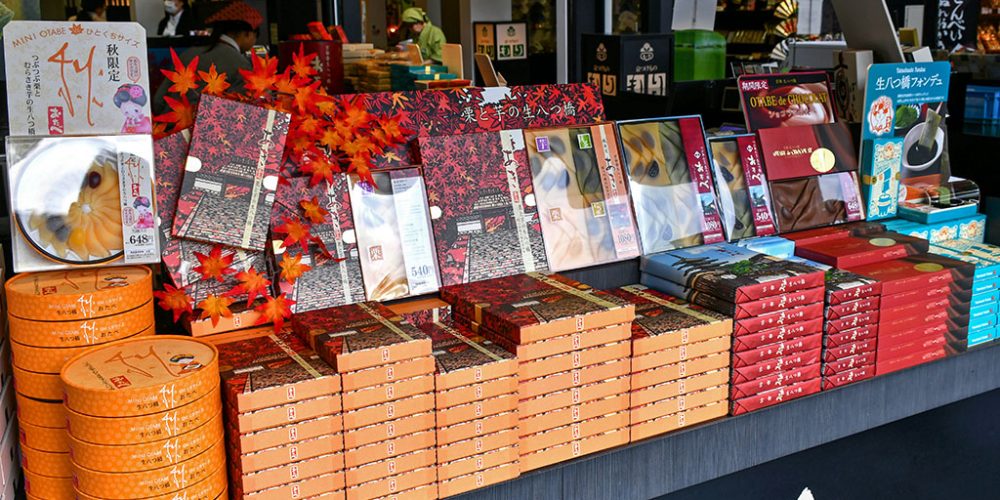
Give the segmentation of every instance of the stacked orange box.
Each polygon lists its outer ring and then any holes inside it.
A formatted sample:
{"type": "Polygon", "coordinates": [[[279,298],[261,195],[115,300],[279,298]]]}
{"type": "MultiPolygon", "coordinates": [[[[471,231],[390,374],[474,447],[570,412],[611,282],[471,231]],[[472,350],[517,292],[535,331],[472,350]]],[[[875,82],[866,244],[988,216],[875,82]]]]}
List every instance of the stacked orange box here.
{"type": "Polygon", "coordinates": [[[227,444],[232,495],[237,498],[272,499],[303,498],[324,495],[343,497],[345,489],[340,377],[289,329],[274,333],[272,326],[247,330],[241,338],[217,343],[225,407],[227,444]]]}
{"type": "Polygon", "coordinates": [[[437,416],[437,451],[439,496],[447,497],[514,478],[519,475],[518,424],[518,394],[517,361],[512,354],[469,329],[452,323],[436,322],[423,324],[418,327],[431,337],[436,365],[435,384],[435,396],[437,416]]]}
{"type": "Polygon", "coordinates": [[[635,305],[636,317],[632,324],[632,363],[630,405],[631,419],[631,440],[636,441],[724,416],[728,413],[730,354],[733,320],[718,313],[685,302],[640,285],[632,285],[607,291],[635,305]]]}
{"type": "Polygon", "coordinates": [[[397,495],[401,498],[437,498],[436,446],[434,400],[434,360],[431,354],[431,340],[425,333],[404,322],[390,310],[378,303],[368,302],[298,314],[293,319],[294,331],[342,376],[343,423],[346,499],[369,499],[397,495]]]}
{"type": "MultiPolygon", "coordinates": [[[[67,498],[123,500],[137,498],[217,498],[226,492],[225,449],[219,385],[218,352],[212,345],[188,337],[156,336],[121,341],[93,348],[67,362],[61,373],[69,434],[67,439],[71,457],[72,485],[76,490],[67,498]]],[[[53,492],[36,490],[33,483],[31,496],[50,499],[53,492]]]]}
{"type": "Polygon", "coordinates": [[[519,461],[523,472],[627,443],[629,439],[629,410],[631,335],[634,306],[606,293],[556,274],[529,273],[468,284],[442,287],[441,298],[452,305],[455,319],[515,354],[518,360],[519,461]]]}
{"type": "Polygon", "coordinates": [[[69,449],[59,373],[68,360],[92,347],[123,339],[153,335],[154,311],[151,273],[146,267],[117,267],[113,268],[19,274],[6,283],[9,328],[22,452],[22,463],[32,496],[56,499],[74,497],[69,449]]]}

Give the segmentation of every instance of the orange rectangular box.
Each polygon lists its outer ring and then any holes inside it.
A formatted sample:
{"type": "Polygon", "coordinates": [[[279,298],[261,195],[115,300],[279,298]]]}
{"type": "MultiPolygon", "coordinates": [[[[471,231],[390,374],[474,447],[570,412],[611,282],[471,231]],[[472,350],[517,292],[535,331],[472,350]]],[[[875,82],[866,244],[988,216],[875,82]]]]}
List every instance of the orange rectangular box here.
{"type": "Polygon", "coordinates": [[[337,492],[342,499],[346,485],[343,470],[332,474],[328,474],[286,484],[268,489],[244,494],[244,498],[256,500],[287,500],[291,498],[309,498],[320,497],[324,499],[337,497],[332,493],[337,492]]]}
{"type": "Polygon", "coordinates": [[[418,327],[431,338],[436,367],[435,379],[437,390],[446,390],[494,379],[509,377],[516,374],[518,362],[512,353],[469,329],[451,322],[434,322],[422,324],[418,327]]]}
{"type": "Polygon", "coordinates": [[[430,411],[375,424],[344,431],[345,449],[355,448],[404,435],[435,429],[435,412],[430,411]]]}
{"type": "Polygon", "coordinates": [[[259,451],[251,453],[244,453],[239,456],[240,469],[243,474],[251,473],[299,461],[342,452],[344,448],[342,435],[337,433],[259,451]]]}
{"type": "Polygon", "coordinates": [[[344,456],[341,452],[268,469],[240,476],[233,480],[241,482],[243,494],[273,488],[285,484],[344,470],[344,456]]]}
{"type": "Polygon", "coordinates": [[[506,464],[512,463],[517,464],[519,457],[519,451],[517,446],[498,449],[454,461],[438,465],[438,481],[441,482],[465,475],[506,464]]]}
{"type": "Polygon", "coordinates": [[[343,411],[349,411],[422,394],[434,392],[434,377],[427,375],[412,378],[399,380],[358,390],[342,393],[343,411]]]}
{"type": "Polygon", "coordinates": [[[256,309],[262,302],[258,301],[248,307],[245,303],[235,304],[231,307],[232,314],[227,317],[219,317],[214,325],[211,318],[200,319],[188,314],[184,315],[181,321],[184,328],[191,336],[197,338],[232,332],[257,325],[262,316],[256,309]]]}
{"type": "Polygon", "coordinates": [[[729,394],[728,385],[724,385],[659,401],[652,403],[632,408],[631,413],[632,420],[640,422],[654,419],[696,407],[705,406],[715,402],[728,400],[729,394]]]}
{"type": "Polygon", "coordinates": [[[516,410],[494,415],[488,416],[445,427],[437,427],[437,445],[441,446],[509,429],[516,429],[519,425],[518,412],[516,410]]]}
{"type": "Polygon", "coordinates": [[[629,429],[626,428],[566,443],[529,454],[524,454],[519,458],[520,466],[522,473],[589,454],[627,444],[629,440],[629,429]]]}
{"type": "Polygon", "coordinates": [[[677,380],[686,377],[722,369],[729,370],[731,355],[728,351],[703,357],[639,372],[632,372],[632,391],[677,380]]]}
{"type": "Polygon", "coordinates": [[[607,292],[634,304],[636,316],[631,325],[631,337],[633,341],[633,356],[639,356],[654,352],[700,342],[722,336],[731,336],[733,329],[733,319],[721,314],[667,295],[640,285],[628,285],[607,292]]]}
{"type": "Polygon", "coordinates": [[[529,361],[622,341],[629,340],[631,335],[631,325],[626,323],[590,330],[586,330],[544,340],[523,344],[517,344],[485,328],[480,328],[479,332],[487,338],[515,354],[517,359],[522,362],[529,361]]]}
{"type": "Polygon", "coordinates": [[[425,375],[433,375],[435,368],[434,358],[430,356],[424,356],[398,362],[386,364],[366,369],[341,373],[341,382],[343,391],[354,391],[399,380],[412,378],[425,375]]]}
{"type": "MultiPolygon", "coordinates": [[[[325,416],[296,423],[246,434],[239,435],[239,449],[241,453],[250,453],[332,434],[340,433],[343,428],[342,418],[339,414],[334,416],[325,416]]],[[[227,437],[231,440],[235,437],[231,434],[227,437]]]]}
{"type": "Polygon", "coordinates": [[[623,411],[618,413],[603,416],[566,425],[531,435],[524,435],[519,445],[522,455],[552,447],[568,442],[619,429],[627,429],[629,425],[629,411],[623,411]]]}
{"type": "Polygon", "coordinates": [[[501,396],[447,408],[437,408],[437,427],[445,427],[487,416],[518,410],[518,399],[516,394],[507,394],[501,396]]]}
{"type": "Polygon", "coordinates": [[[448,463],[463,458],[506,447],[518,445],[518,431],[515,429],[508,429],[492,434],[453,443],[437,447],[437,459],[439,463],[448,463]]]}
{"type": "Polygon", "coordinates": [[[465,404],[476,401],[508,394],[516,394],[518,390],[518,379],[516,375],[508,377],[500,378],[446,390],[438,390],[435,396],[436,404],[439,409],[465,404]]]}
{"type": "Polygon", "coordinates": [[[731,336],[727,335],[692,344],[687,344],[676,347],[650,353],[632,358],[632,369],[633,373],[671,364],[677,363],[722,352],[729,352],[731,345],[731,336]]]}
{"type": "Polygon", "coordinates": [[[368,407],[358,410],[343,413],[345,431],[416,414],[434,411],[434,396],[432,392],[400,400],[368,407]]]}
{"type": "Polygon", "coordinates": [[[518,426],[522,436],[533,434],[564,425],[618,412],[629,410],[629,395],[624,393],[588,402],[561,408],[547,412],[522,418],[518,426]]]}
{"type": "Polygon", "coordinates": [[[557,409],[621,394],[627,394],[630,389],[630,376],[625,376],[579,387],[575,387],[543,396],[521,400],[518,407],[521,418],[525,418],[537,414],[551,411],[557,409]]]}
{"type": "Polygon", "coordinates": [[[634,386],[630,396],[630,406],[635,407],[677,397],[688,393],[728,384],[730,377],[728,370],[722,369],[682,378],[657,385],[636,390],[634,386]]]}
{"type": "Polygon", "coordinates": [[[373,462],[364,463],[356,467],[345,469],[345,479],[350,484],[360,484],[426,467],[436,466],[436,455],[434,447],[430,447],[373,462]]]}
{"type": "Polygon", "coordinates": [[[521,472],[517,463],[511,463],[463,476],[440,482],[438,486],[440,496],[445,497],[455,495],[512,479],[518,477],[521,472]]]}
{"type": "Polygon", "coordinates": [[[384,460],[427,448],[432,448],[436,445],[434,430],[429,430],[412,434],[404,435],[384,441],[379,442],[356,448],[346,449],[344,453],[345,467],[349,469],[384,460]]]}
{"type": "Polygon", "coordinates": [[[523,379],[519,381],[518,392],[520,399],[526,399],[551,393],[554,388],[577,387],[594,383],[601,381],[629,375],[630,371],[630,358],[623,358],[605,363],[590,366],[529,380],[523,379]]]}
{"type": "MultiPolygon", "coordinates": [[[[339,395],[325,396],[274,407],[239,414],[234,417],[241,434],[248,433],[299,422],[325,416],[339,414],[341,410],[341,403],[339,395]]],[[[234,408],[229,407],[230,417],[234,408]]]]}
{"type": "Polygon", "coordinates": [[[522,379],[533,379],[548,375],[618,359],[627,358],[631,355],[631,344],[628,340],[591,348],[520,363],[518,370],[518,376],[522,379]]]}
{"type": "Polygon", "coordinates": [[[690,409],[655,419],[642,422],[633,422],[631,426],[631,441],[637,441],[683,428],[689,426],[728,416],[728,402],[723,401],[705,406],[690,409]]]}
{"type": "MultiPolygon", "coordinates": [[[[357,485],[347,483],[346,498],[350,500],[364,500],[380,498],[397,493],[409,493],[405,490],[412,490],[425,485],[433,485],[436,481],[436,467],[427,467],[357,485]]],[[[424,498],[409,494],[399,498],[424,498]]],[[[434,498],[437,492],[436,488],[432,488],[434,496],[428,498],[434,498]]],[[[426,493],[431,494],[430,489],[426,493]]]]}

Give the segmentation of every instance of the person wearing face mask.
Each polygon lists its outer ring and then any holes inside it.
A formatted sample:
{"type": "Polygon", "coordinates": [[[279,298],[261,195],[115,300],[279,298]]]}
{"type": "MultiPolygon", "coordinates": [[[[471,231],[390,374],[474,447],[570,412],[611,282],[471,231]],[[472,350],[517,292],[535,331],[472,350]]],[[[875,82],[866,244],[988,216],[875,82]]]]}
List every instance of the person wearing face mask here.
{"type": "Polygon", "coordinates": [[[80,12],[68,20],[79,22],[107,22],[106,16],[107,4],[106,0],[82,0],[80,12]]]}
{"type": "Polygon", "coordinates": [[[200,28],[187,0],[163,0],[165,16],[159,23],[157,31],[158,35],[167,37],[178,36],[186,36],[200,28]]]}
{"type": "Polygon", "coordinates": [[[445,35],[441,29],[431,23],[427,14],[421,9],[417,7],[412,7],[403,11],[400,19],[420,48],[423,58],[440,64],[442,57],[442,48],[446,41],[445,35]]]}

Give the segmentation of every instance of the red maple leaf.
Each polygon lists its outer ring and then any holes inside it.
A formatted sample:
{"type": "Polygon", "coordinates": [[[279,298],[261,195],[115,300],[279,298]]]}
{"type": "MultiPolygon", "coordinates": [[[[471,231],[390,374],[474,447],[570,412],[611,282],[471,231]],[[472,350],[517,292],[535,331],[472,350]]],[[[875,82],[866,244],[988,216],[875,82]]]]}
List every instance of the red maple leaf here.
{"type": "Polygon", "coordinates": [[[391,117],[383,117],[378,120],[378,125],[379,127],[385,135],[387,142],[394,143],[402,143],[406,142],[406,136],[413,133],[412,131],[405,129],[400,124],[401,118],[398,114],[391,117]]]}
{"type": "Polygon", "coordinates": [[[366,182],[372,183],[373,181],[370,170],[372,166],[371,157],[366,155],[358,155],[350,158],[349,163],[349,171],[358,174],[361,179],[366,182]]]}
{"type": "Polygon", "coordinates": [[[350,129],[357,129],[366,125],[370,119],[369,113],[365,110],[362,102],[358,99],[351,99],[346,101],[341,114],[338,118],[350,129]]]}
{"type": "Polygon", "coordinates": [[[274,90],[280,94],[293,95],[299,86],[291,72],[291,68],[289,66],[283,73],[279,74],[274,84],[274,90]]]}
{"type": "Polygon", "coordinates": [[[159,123],[172,124],[172,131],[179,131],[193,126],[196,112],[194,107],[185,93],[179,100],[169,96],[164,96],[164,100],[170,109],[169,112],[155,117],[155,121],[159,123]]]}
{"type": "Polygon", "coordinates": [[[301,165],[302,171],[307,174],[311,175],[310,186],[316,186],[321,180],[325,180],[329,183],[333,183],[333,175],[337,170],[332,162],[324,157],[317,157],[305,162],[301,165]]]}
{"type": "Polygon", "coordinates": [[[304,50],[306,45],[302,44],[297,54],[293,54],[293,63],[290,67],[296,76],[304,78],[312,77],[318,73],[313,66],[313,62],[316,58],[318,54],[314,53],[306,54],[304,50]]]}
{"type": "Polygon", "coordinates": [[[199,58],[196,55],[186,67],[182,62],[173,48],[171,48],[171,56],[174,70],[161,69],[161,73],[173,84],[168,89],[169,92],[174,92],[181,95],[184,95],[193,90],[197,90],[198,86],[198,77],[196,70],[199,58]]]}
{"type": "Polygon", "coordinates": [[[291,306],[296,302],[288,298],[285,294],[281,294],[276,297],[266,297],[266,301],[254,309],[261,314],[256,324],[261,324],[273,322],[274,326],[276,332],[280,330],[284,324],[285,320],[292,316],[291,306]]]}
{"type": "Polygon", "coordinates": [[[313,224],[321,224],[325,221],[325,217],[329,215],[329,211],[322,207],[318,201],[318,197],[314,196],[311,200],[302,200],[299,204],[308,220],[313,224]]]}
{"type": "Polygon", "coordinates": [[[244,79],[244,85],[254,98],[259,98],[269,91],[278,79],[277,72],[277,68],[278,60],[275,58],[254,56],[252,62],[252,70],[239,70],[244,79]]]}
{"type": "Polygon", "coordinates": [[[258,273],[255,269],[252,268],[246,271],[239,272],[235,277],[240,283],[225,295],[241,295],[245,293],[248,295],[247,304],[249,306],[257,296],[265,297],[269,296],[268,288],[272,283],[267,277],[258,273]]]}
{"type": "Polygon", "coordinates": [[[173,321],[177,322],[183,313],[192,313],[192,300],[183,289],[177,288],[169,284],[164,284],[164,290],[155,292],[154,295],[159,300],[158,304],[162,309],[173,312],[173,321]]]}
{"type": "Polygon", "coordinates": [[[213,63],[210,67],[208,72],[201,71],[197,72],[201,79],[205,82],[205,86],[202,92],[209,95],[222,95],[231,85],[227,80],[227,74],[218,72],[215,64],[213,63]]]}
{"type": "Polygon", "coordinates": [[[312,268],[309,266],[301,263],[302,255],[297,255],[291,258],[288,253],[285,253],[279,265],[281,269],[280,276],[282,279],[290,284],[294,284],[296,280],[312,268]]]}
{"type": "Polygon", "coordinates": [[[316,103],[322,100],[323,96],[318,92],[320,83],[319,81],[315,81],[309,85],[299,86],[294,93],[294,101],[297,111],[301,114],[316,112],[316,103]]]}
{"type": "Polygon", "coordinates": [[[233,316],[229,307],[233,302],[233,300],[224,296],[210,295],[198,304],[198,308],[201,309],[200,319],[211,318],[213,327],[218,325],[220,318],[224,317],[228,318],[233,316]]]}
{"type": "Polygon", "coordinates": [[[200,274],[203,279],[215,279],[219,282],[224,282],[226,275],[235,273],[236,271],[230,267],[233,260],[234,254],[223,256],[221,247],[217,245],[212,248],[208,256],[194,251],[195,256],[198,260],[200,265],[194,268],[194,271],[200,274]]]}
{"type": "Polygon", "coordinates": [[[310,227],[298,220],[290,220],[286,217],[282,217],[283,224],[274,228],[275,233],[287,235],[282,244],[289,249],[294,243],[298,243],[304,252],[308,251],[308,245],[311,238],[310,227]]]}
{"type": "Polygon", "coordinates": [[[345,140],[336,127],[330,127],[323,131],[318,141],[322,145],[332,150],[335,149],[339,149],[340,146],[345,140]]]}
{"type": "Polygon", "coordinates": [[[374,144],[373,144],[370,138],[366,136],[356,135],[354,139],[343,144],[340,149],[348,156],[352,157],[360,155],[369,155],[376,154],[380,149],[374,144]]]}

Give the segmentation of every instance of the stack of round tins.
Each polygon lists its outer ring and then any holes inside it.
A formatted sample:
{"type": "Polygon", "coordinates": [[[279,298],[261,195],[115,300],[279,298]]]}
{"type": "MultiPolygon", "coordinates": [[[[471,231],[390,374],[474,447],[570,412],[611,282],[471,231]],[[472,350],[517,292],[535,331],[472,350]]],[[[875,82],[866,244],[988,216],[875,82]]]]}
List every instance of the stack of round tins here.
{"type": "Polygon", "coordinates": [[[183,498],[214,499],[226,493],[225,450],[217,350],[211,345],[188,337],[156,336],[147,338],[129,339],[94,348],[71,359],[62,370],[69,435],[66,442],[71,454],[71,470],[77,498],[118,500],[160,498],[183,498]]]}
{"type": "Polygon", "coordinates": [[[58,375],[68,360],[92,347],[131,337],[151,336],[154,332],[154,309],[151,272],[147,267],[122,267],[21,274],[8,281],[6,286],[13,365],[22,451],[22,465],[28,480],[29,496],[54,500],[74,497],[65,414],[62,403],[62,386],[58,375]]]}

